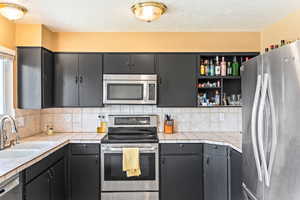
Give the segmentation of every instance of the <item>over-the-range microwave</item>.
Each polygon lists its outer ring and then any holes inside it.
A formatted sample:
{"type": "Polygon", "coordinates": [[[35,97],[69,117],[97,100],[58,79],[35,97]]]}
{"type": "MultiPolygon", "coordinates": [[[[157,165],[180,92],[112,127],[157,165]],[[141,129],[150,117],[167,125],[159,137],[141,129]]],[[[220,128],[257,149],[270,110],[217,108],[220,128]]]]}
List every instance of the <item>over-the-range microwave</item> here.
{"type": "Polygon", "coordinates": [[[157,75],[150,75],[138,74],[140,75],[132,74],[103,74],[103,103],[106,104],[138,104],[145,105],[143,104],[153,105],[157,104],[157,75]]]}

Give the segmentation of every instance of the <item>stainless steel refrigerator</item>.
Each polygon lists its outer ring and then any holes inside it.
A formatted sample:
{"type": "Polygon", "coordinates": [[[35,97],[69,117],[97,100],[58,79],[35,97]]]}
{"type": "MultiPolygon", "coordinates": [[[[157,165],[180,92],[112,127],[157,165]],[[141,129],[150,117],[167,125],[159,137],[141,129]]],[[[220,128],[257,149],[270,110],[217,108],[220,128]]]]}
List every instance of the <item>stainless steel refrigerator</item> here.
{"type": "Polygon", "coordinates": [[[243,144],[242,148],[243,154],[243,192],[245,200],[300,200],[300,42],[298,41],[293,43],[256,57],[244,63],[241,68],[243,99],[243,144]]]}

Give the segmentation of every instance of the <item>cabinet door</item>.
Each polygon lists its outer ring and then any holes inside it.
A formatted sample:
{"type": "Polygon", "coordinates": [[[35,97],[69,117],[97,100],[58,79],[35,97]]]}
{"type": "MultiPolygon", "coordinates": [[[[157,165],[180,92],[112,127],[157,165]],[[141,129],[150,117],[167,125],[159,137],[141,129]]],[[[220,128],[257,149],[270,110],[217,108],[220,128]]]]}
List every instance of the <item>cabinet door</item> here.
{"type": "Polygon", "coordinates": [[[59,107],[78,106],[78,73],[77,75],[78,69],[78,55],[76,54],[59,53],[55,55],[55,106],[59,107]]]}
{"type": "Polygon", "coordinates": [[[196,84],[196,66],[197,56],[193,54],[160,54],[158,57],[158,69],[157,69],[160,81],[159,80],[158,98],[158,106],[163,107],[192,107],[196,106],[196,99],[197,95],[196,84]]]}
{"type": "Polygon", "coordinates": [[[204,154],[204,164],[203,162],[204,170],[204,200],[227,200],[228,198],[228,194],[227,190],[228,186],[227,171],[227,157],[225,156],[215,155],[211,154],[211,155],[204,154]]]}
{"type": "Polygon", "coordinates": [[[41,60],[41,48],[33,47],[19,47],[18,50],[18,63],[17,61],[18,67],[18,107],[25,109],[38,109],[42,108],[42,83],[41,78],[42,74],[41,65],[42,65],[41,60]]]}
{"type": "Polygon", "coordinates": [[[155,72],[155,55],[153,54],[131,54],[131,60],[130,69],[130,73],[139,74],[154,74],[155,72]]]}
{"type": "Polygon", "coordinates": [[[80,106],[91,107],[102,106],[102,54],[79,54],[79,83],[80,81],[79,88],[79,102],[80,106]]]}
{"type": "Polygon", "coordinates": [[[121,54],[117,53],[119,54],[104,54],[104,63],[103,61],[104,74],[129,74],[130,72],[130,55],[128,54],[121,54]]]}
{"type": "Polygon", "coordinates": [[[51,195],[50,194],[50,180],[49,171],[46,171],[31,182],[25,186],[25,199],[28,200],[50,200],[51,195]]]}
{"type": "Polygon", "coordinates": [[[161,200],[202,200],[203,195],[202,184],[202,156],[198,154],[175,154],[171,155],[161,155],[161,171],[160,194],[161,200]]]}
{"type": "Polygon", "coordinates": [[[65,169],[65,161],[66,160],[62,159],[51,168],[50,171],[52,177],[51,180],[51,200],[64,200],[65,198],[65,176],[66,178],[65,169]]]}
{"type": "Polygon", "coordinates": [[[54,58],[53,53],[45,49],[42,49],[42,59],[43,67],[42,80],[43,78],[42,87],[42,91],[43,95],[42,98],[43,104],[43,108],[48,108],[53,106],[53,88],[54,68],[54,58]]]}
{"type": "Polygon", "coordinates": [[[100,196],[100,179],[99,174],[100,170],[99,165],[99,159],[98,155],[72,155],[71,160],[71,165],[70,167],[71,171],[70,175],[71,183],[71,200],[98,200],[100,196]]]}
{"type": "Polygon", "coordinates": [[[242,199],[242,154],[239,152],[232,149],[230,151],[230,166],[229,170],[230,178],[230,195],[231,199],[229,200],[238,200],[242,199]]]}

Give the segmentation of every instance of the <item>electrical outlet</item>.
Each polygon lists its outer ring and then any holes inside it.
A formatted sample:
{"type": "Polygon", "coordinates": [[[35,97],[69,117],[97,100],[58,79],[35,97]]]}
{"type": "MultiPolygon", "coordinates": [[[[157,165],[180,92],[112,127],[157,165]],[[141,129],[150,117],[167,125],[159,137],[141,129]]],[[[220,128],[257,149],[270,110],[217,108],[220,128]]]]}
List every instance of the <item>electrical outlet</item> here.
{"type": "Polygon", "coordinates": [[[225,114],[224,113],[220,113],[219,115],[219,119],[220,121],[224,121],[225,119],[225,114]]]}
{"type": "Polygon", "coordinates": [[[25,126],[25,121],[24,117],[19,117],[16,119],[17,127],[20,128],[21,128],[25,126]]]}

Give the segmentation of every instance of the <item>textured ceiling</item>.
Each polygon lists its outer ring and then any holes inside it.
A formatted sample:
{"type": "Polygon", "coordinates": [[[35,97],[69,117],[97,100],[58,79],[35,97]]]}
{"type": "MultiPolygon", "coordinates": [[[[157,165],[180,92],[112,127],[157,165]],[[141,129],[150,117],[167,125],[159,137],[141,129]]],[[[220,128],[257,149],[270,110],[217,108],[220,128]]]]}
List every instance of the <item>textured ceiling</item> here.
{"type": "Polygon", "coordinates": [[[264,27],[277,21],[290,13],[300,9],[300,0],[160,0],[165,3],[169,8],[166,14],[160,19],[151,23],[147,23],[137,20],[131,12],[130,8],[133,4],[142,1],[130,0],[69,0],[9,0],[12,1],[20,1],[28,7],[29,12],[19,23],[41,23],[47,25],[52,31],[79,32],[158,32],[164,31],[175,32],[221,31],[259,31],[264,27]]]}

